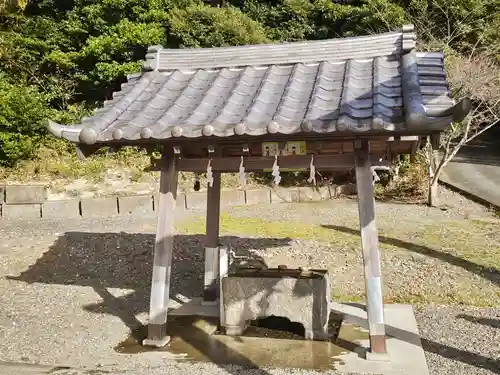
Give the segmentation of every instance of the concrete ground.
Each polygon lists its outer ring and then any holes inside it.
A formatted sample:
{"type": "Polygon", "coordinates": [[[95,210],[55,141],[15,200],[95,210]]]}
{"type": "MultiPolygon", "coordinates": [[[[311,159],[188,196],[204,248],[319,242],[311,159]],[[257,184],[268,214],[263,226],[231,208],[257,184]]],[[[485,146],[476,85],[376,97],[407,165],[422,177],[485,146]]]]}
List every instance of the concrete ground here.
{"type": "Polygon", "coordinates": [[[500,207],[500,125],[487,131],[476,140],[467,145],[463,146],[459,152],[443,170],[440,180],[445,183],[454,187],[493,205],[500,207]]]}
{"type": "MultiPolygon", "coordinates": [[[[205,336],[201,330],[189,326],[185,326],[175,317],[171,318],[171,324],[179,324],[179,330],[183,330],[182,339],[173,336],[169,348],[161,351],[163,355],[168,354],[172,355],[176,351],[184,352],[198,362],[210,362],[223,359],[254,364],[263,359],[268,367],[287,369],[292,366],[303,373],[322,372],[329,371],[333,366],[337,371],[347,374],[359,373],[393,375],[430,375],[421,342],[413,310],[411,305],[391,304],[385,306],[388,354],[379,356],[374,360],[365,360],[369,354],[368,325],[366,312],[363,306],[356,304],[343,304],[332,302],[331,307],[332,312],[345,314],[335,344],[323,342],[283,338],[267,338],[244,336],[236,338],[216,335],[205,336]],[[208,341],[212,341],[210,350],[201,349],[208,341]]],[[[0,375],[6,375],[12,373],[32,374],[93,375],[102,373],[117,374],[122,372],[94,369],[73,369],[62,366],[52,366],[0,361],[0,375]]],[[[272,374],[260,366],[260,374],[272,374]]],[[[123,349],[130,350],[132,346],[127,346],[123,349]]],[[[187,316],[187,320],[194,319],[187,316]]]]}
{"type": "MultiPolygon", "coordinates": [[[[319,372],[311,369],[255,368],[217,363],[187,362],[185,357],[166,352],[120,352],[117,348],[147,321],[148,297],[156,218],[152,216],[26,221],[0,220],[0,353],[0,374],[46,373],[72,375],[120,374],[221,375],[233,374],[262,375],[338,373],[335,369],[319,372]],[[47,367],[25,367],[29,363],[47,367]],[[66,366],[75,367],[79,370],[62,368],[66,366]]],[[[413,304],[424,351],[431,375],[483,375],[500,374],[500,321],[499,220],[482,207],[449,192],[444,195],[450,207],[445,211],[414,205],[377,203],[386,301],[413,304]]],[[[336,300],[355,300],[362,295],[363,283],[357,224],[357,202],[345,200],[314,203],[252,206],[227,209],[222,216],[221,229],[224,241],[229,241],[236,250],[256,249],[270,264],[315,265],[329,269],[336,300]]],[[[200,295],[202,291],[202,237],[203,224],[199,219],[203,212],[178,214],[179,232],[175,248],[172,293],[200,295]]]]}

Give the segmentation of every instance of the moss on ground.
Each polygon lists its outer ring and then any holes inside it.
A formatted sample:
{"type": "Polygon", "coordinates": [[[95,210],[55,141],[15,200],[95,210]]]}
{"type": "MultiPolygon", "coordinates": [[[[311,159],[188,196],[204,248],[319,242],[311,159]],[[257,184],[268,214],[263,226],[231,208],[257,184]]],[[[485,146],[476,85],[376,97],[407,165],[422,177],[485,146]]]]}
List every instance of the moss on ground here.
{"type": "Polygon", "coordinates": [[[414,234],[413,241],[430,248],[438,250],[445,256],[455,257],[455,262],[463,261],[490,268],[500,269],[500,243],[499,220],[493,219],[477,219],[473,220],[447,221],[434,225],[428,225],[422,230],[414,234]]]}
{"type": "MultiPolygon", "coordinates": [[[[241,235],[253,237],[280,238],[287,238],[307,240],[316,240],[322,242],[345,242],[350,243],[354,241],[359,244],[359,238],[353,235],[334,232],[330,229],[316,225],[299,222],[285,221],[269,221],[258,218],[234,218],[224,212],[220,217],[220,230],[221,234],[226,234],[241,235]]],[[[204,233],[206,222],[204,217],[200,217],[180,223],[178,226],[179,231],[188,234],[204,233]]]]}
{"type": "MultiPolygon", "coordinates": [[[[394,239],[383,232],[379,230],[381,249],[399,249],[405,246],[412,246],[415,253],[429,253],[436,248],[445,255],[447,254],[459,257],[464,260],[490,267],[500,268],[500,235],[498,231],[499,221],[495,220],[483,219],[479,220],[466,220],[446,221],[426,226],[422,229],[415,232],[403,233],[394,239]],[[412,242],[407,242],[411,238],[412,242]]],[[[241,235],[253,237],[278,238],[285,238],[323,242],[340,247],[352,247],[357,248],[361,245],[359,235],[336,231],[320,225],[289,221],[270,221],[258,218],[239,217],[235,218],[224,212],[220,217],[220,230],[221,234],[241,235]]],[[[183,221],[176,227],[180,232],[188,234],[199,234],[205,232],[206,224],[205,217],[200,217],[183,221]]]]}

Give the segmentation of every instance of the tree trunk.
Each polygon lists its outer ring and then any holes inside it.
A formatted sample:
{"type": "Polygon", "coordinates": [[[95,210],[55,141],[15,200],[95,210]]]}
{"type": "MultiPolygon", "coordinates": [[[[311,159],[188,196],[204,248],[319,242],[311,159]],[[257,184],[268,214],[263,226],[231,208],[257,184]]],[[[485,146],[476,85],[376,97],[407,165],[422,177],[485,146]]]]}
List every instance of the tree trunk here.
{"type": "MultiPolygon", "coordinates": [[[[431,145],[431,147],[428,151],[428,176],[429,180],[428,193],[428,199],[427,204],[431,207],[436,207],[438,204],[438,179],[441,168],[440,163],[438,163],[436,154],[433,150],[431,145]]],[[[428,137],[428,143],[430,140],[428,137]]]]}
{"type": "Polygon", "coordinates": [[[438,178],[432,178],[429,184],[428,195],[428,205],[432,207],[437,207],[438,205],[438,178]]]}

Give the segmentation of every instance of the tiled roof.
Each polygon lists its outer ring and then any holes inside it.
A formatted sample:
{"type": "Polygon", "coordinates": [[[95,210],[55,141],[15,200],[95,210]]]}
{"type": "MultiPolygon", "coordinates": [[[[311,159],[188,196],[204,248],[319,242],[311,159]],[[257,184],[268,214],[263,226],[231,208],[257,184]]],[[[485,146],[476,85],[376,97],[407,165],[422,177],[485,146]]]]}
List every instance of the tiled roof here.
{"type": "Polygon", "coordinates": [[[130,76],[127,83],[91,117],[83,119],[82,124],[66,126],[49,122],[49,129],[53,134],[77,143],[87,144],[145,140],[159,140],[175,137],[224,137],[236,135],[291,134],[301,132],[329,133],[340,132],[360,133],[374,131],[422,133],[444,129],[452,122],[452,116],[463,117],[469,108],[456,107],[449,94],[442,53],[416,53],[413,28],[406,26],[402,31],[371,36],[306,42],[203,49],[175,50],[151,47],[142,73],[130,76]]]}

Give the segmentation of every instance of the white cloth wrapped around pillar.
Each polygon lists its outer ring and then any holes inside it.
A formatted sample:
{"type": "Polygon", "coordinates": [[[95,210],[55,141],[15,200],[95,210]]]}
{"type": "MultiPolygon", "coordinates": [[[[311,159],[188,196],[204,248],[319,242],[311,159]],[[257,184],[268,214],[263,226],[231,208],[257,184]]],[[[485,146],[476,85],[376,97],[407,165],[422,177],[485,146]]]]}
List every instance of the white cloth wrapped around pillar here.
{"type": "Polygon", "coordinates": [[[316,185],[316,181],[315,176],[316,172],[314,164],[314,155],[312,155],[310,165],[310,175],[308,179],[309,184],[310,183],[313,183],[313,185],[316,185]]]}
{"type": "Polygon", "coordinates": [[[272,169],[272,175],[274,178],[273,182],[274,182],[275,185],[279,185],[281,178],[279,170],[278,159],[277,155],[275,155],[275,160],[272,169]]]}
{"type": "Polygon", "coordinates": [[[219,262],[219,271],[218,275],[219,277],[218,283],[219,287],[219,301],[220,325],[221,327],[225,326],[225,319],[223,299],[222,286],[222,279],[228,275],[229,269],[229,251],[227,248],[220,246],[218,250],[219,252],[218,256],[219,262]]]}
{"type": "Polygon", "coordinates": [[[213,182],[214,182],[212,169],[211,164],[211,158],[208,162],[207,167],[207,172],[206,170],[208,186],[211,187],[213,187],[213,182]]]}
{"type": "Polygon", "coordinates": [[[219,279],[219,247],[205,247],[205,258],[204,281],[204,298],[202,304],[205,305],[213,305],[217,304],[217,295],[219,279]]]}
{"type": "Polygon", "coordinates": [[[239,168],[239,181],[241,186],[244,187],[247,185],[246,175],[245,171],[244,162],[243,156],[241,156],[241,160],[239,168]]]}

